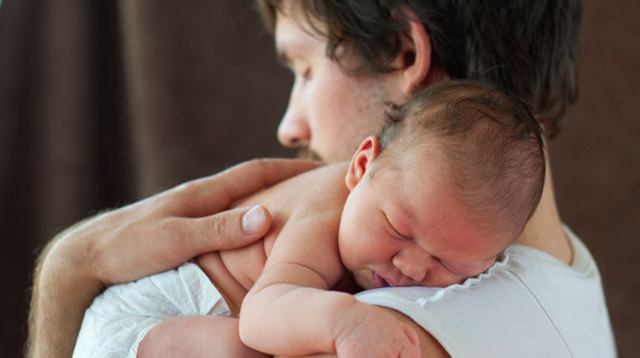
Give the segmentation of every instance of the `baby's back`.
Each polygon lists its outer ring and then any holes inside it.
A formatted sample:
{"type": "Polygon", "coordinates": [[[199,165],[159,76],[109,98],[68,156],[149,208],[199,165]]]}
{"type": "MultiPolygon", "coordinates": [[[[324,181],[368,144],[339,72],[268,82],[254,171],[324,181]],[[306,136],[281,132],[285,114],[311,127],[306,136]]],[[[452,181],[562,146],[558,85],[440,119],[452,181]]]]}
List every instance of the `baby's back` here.
{"type": "MultiPolygon", "coordinates": [[[[300,175],[285,181],[245,199],[235,205],[245,207],[260,204],[268,208],[272,217],[272,229],[265,238],[243,248],[209,253],[196,258],[198,264],[221,293],[230,309],[233,316],[238,314],[242,301],[262,272],[275,241],[282,229],[290,220],[294,212],[303,210],[314,214],[305,216],[306,220],[317,218],[324,221],[322,227],[335,227],[336,241],[340,215],[348,192],[344,182],[347,167],[346,164],[335,164],[317,169],[300,175]]],[[[311,228],[305,235],[310,239],[315,238],[311,228]]],[[[319,227],[315,225],[308,225],[312,227],[319,227]]]]}
{"type": "MultiPolygon", "coordinates": [[[[314,234],[318,227],[325,228],[325,234],[335,229],[336,241],[340,215],[347,193],[343,180],[346,170],[346,165],[332,165],[309,172],[288,180],[246,199],[234,206],[266,205],[272,216],[272,229],[264,239],[242,249],[208,253],[197,258],[198,267],[192,263],[186,263],[175,269],[149,276],[134,282],[112,286],[94,300],[90,308],[86,310],[74,352],[74,356],[135,356],[138,344],[153,327],[169,319],[184,316],[213,315],[226,315],[228,307],[232,316],[237,316],[241,304],[248,291],[261,274],[277,238],[288,223],[302,224],[311,228],[304,232],[305,238],[313,239],[328,236],[314,234]],[[303,222],[291,217],[305,218],[303,222]],[[209,279],[215,286],[209,284],[209,279]]],[[[349,283],[339,282],[343,289],[350,288],[349,283]]]]}

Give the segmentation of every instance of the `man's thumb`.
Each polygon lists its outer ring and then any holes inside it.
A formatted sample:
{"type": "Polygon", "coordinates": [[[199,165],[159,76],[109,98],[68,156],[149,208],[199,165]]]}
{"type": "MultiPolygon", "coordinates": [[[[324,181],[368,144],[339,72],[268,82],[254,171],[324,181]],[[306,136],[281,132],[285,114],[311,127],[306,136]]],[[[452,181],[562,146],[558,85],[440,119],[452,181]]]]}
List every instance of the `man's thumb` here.
{"type": "Polygon", "coordinates": [[[269,228],[270,228],[271,220],[270,216],[266,209],[260,205],[256,205],[245,212],[245,213],[242,217],[242,229],[245,234],[251,236],[256,235],[260,236],[265,235],[269,228]]]}

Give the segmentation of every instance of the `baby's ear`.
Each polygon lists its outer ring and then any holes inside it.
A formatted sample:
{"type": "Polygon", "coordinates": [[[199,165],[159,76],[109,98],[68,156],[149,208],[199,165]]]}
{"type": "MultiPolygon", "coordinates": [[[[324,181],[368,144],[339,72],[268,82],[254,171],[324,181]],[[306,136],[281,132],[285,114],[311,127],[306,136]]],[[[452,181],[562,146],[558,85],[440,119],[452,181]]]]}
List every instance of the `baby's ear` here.
{"type": "Polygon", "coordinates": [[[359,146],[350,163],[345,179],[345,184],[350,191],[357,185],[364,176],[369,166],[378,156],[380,152],[380,144],[378,140],[375,136],[369,136],[359,146]]]}

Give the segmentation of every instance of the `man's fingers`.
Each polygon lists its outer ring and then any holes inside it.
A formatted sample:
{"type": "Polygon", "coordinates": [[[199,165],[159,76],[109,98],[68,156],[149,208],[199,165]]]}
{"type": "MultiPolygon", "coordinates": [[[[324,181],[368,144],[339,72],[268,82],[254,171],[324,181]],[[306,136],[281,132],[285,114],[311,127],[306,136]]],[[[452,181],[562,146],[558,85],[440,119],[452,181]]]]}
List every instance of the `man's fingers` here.
{"type": "Polygon", "coordinates": [[[319,163],[302,160],[271,159],[250,161],[211,177],[190,182],[131,206],[123,208],[103,217],[104,225],[93,222],[92,232],[103,226],[115,240],[98,240],[94,250],[97,260],[105,260],[106,264],[96,265],[102,270],[98,275],[107,284],[135,279],[150,273],[165,270],[206,252],[238,248],[250,244],[263,237],[271,228],[271,216],[264,207],[226,209],[234,202],[248,195],[296,174],[317,167],[319,163]],[[136,259],[143,252],[153,259],[141,269],[136,269],[136,259]],[[135,253],[128,256],[114,255],[110,252],[135,253]],[[118,245],[127,249],[117,249],[118,245]]]}
{"type": "Polygon", "coordinates": [[[208,217],[192,219],[183,219],[184,230],[187,230],[188,234],[181,238],[177,238],[183,248],[188,250],[185,260],[209,251],[215,251],[239,248],[250,244],[263,237],[269,230],[271,226],[271,217],[268,211],[262,206],[255,206],[251,208],[238,208],[222,212],[208,217]]]}
{"type": "Polygon", "coordinates": [[[249,161],[235,166],[218,174],[189,182],[178,187],[174,190],[178,198],[176,212],[171,214],[178,216],[199,217],[208,215],[226,209],[234,202],[246,196],[293,176],[317,167],[322,163],[307,160],[291,159],[259,159],[249,161]]]}

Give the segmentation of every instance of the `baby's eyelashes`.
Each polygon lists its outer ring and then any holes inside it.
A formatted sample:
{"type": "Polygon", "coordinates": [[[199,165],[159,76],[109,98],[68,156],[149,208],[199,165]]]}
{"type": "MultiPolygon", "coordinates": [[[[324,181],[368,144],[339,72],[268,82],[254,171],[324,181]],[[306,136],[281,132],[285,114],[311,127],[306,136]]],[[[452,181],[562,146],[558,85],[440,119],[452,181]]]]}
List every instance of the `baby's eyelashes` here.
{"type": "Polygon", "coordinates": [[[391,232],[392,236],[396,239],[401,240],[411,240],[411,238],[405,235],[401,234],[397,228],[393,225],[389,219],[389,218],[385,212],[383,211],[382,213],[388,227],[391,232]]]}

